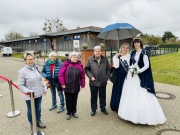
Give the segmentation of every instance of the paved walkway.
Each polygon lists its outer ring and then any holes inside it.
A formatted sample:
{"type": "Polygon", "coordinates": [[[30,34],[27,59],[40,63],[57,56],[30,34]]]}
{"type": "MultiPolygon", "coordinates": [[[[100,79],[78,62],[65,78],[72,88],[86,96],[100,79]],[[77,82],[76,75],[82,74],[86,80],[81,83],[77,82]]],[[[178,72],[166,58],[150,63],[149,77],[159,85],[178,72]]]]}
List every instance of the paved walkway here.
{"type": "MultiPolygon", "coordinates": [[[[107,91],[107,111],[110,113],[107,116],[102,113],[98,107],[97,113],[94,117],[90,116],[90,93],[88,85],[88,79],[86,79],[86,85],[85,89],[80,92],[78,100],[77,108],[77,112],[79,116],[77,119],[72,117],[69,121],[66,118],[66,111],[58,114],[55,112],[58,110],[49,111],[48,109],[51,105],[51,95],[49,90],[47,95],[43,97],[42,106],[42,122],[46,124],[47,128],[41,130],[46,135],[109,135],[159,135],[170,135],[179,135],[180,133],[173,130],[180,130],[180,87],[176,86],[158,83],[155,83],[155,87],[157,92],[167,92],[165,93],[157,93],[157,96],[168,98],[170,97],[170,99],[158,99],[162,107],[167,118],[167,122],[165,124],[156,126],[138,125],[133,124],[130,122],[125,121],[119,118],[116,112],[111,111],[110,106],[109,108],[112,87],[112,83],[108,80],[107,91]],[[164,133],[163,131],[164,129],[170,129],[164,133]],[[168,93],[173,95],[167,95],[168,93]]],[[[21,111],[21,114],[19,116],[11,118],[7,118],[6,114],[11,111],[11,107],[9,89],[8,83],[0,79],[0,94],[4,95],[0,99],[0,135],[28,135],[30,132],[30,127],[26,115],[26,105],[21,93],[21,92],[14,88],[13,87],[14,97],[15,109],[21,111]]],[[[17,71],[24,66],[23,60],[13,58],[5,57],[6,58],[0,57],[0,76],[4,76],[14,81],[13,82],[17,84],[17,71]]],[[[43,65],[43,61],[41,61],[39,65],[43,65]]],[[[42,66],[39,66],[41,71],[42,66]]]]}

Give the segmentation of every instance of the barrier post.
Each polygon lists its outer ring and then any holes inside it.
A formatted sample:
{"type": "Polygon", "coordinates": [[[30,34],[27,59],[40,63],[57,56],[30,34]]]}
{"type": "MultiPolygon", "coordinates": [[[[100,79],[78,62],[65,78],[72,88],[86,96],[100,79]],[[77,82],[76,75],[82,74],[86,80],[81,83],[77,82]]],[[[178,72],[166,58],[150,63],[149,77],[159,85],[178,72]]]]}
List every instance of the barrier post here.
{"type": "Polygon", "coordinates": [[[30,92],[31,106],[32,120],[33,128],[32,126],[33,133],[29,134],[32,135],[44,135],[44,133],[38,130],[37,132],[37,127],[36,114],[35,109],[34,96],[34,92],[30,92]]]}
{"type": "Polygon", "coordinates": [[[4,96],[0,94],[0,98],[4,96]]]}
{"type": "Polygon", "coordinates": [[[9,85],[10,95],[11,105],[12,111],[8,113],[7,114],[8,119],[9,118],[14,117],[20,115],[20,111],[19,110],[15,110],[14,103],[13,92],[12,87],[12,83],[11,85],[12,81],[10,81],[12,80],[8,81],[9,85]]]}

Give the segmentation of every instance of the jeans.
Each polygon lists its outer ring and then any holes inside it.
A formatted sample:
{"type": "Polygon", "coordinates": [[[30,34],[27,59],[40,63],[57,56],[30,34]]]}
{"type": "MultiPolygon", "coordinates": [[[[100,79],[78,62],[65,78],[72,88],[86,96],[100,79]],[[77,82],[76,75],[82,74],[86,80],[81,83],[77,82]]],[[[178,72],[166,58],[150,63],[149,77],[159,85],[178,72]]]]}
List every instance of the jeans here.
{"type": "MultiPolygon", "coordinates": [[[[38,97],[40,98],[35,98],[34,102],[35,104],[36,119],[37,124],[38,123],[41,122],[41,107],[42,97],[38,97]]],[[[31,100],[26,100],[27,110],[27,114],[28,120],[32,126],[32,120],[31,105],[31,100]]]]}
{"type": "MultiPolygon", "coordinates": [[[[52,106],[55,106],[57,104],[56,95],[56,91],[57,87],[53,86],[52,87],[50,90],[51,90],[52,102],[52,106]]],[[[60,105],[63,106],[64,106],[64,96],[63,91],[58,91],[57,89],[57,92],[60,98],[60,105]]]]}
{"type": "Polygon", "coordinates": [[[101,111],[105,111],[106,110],[105,105],[106,107],[106,86],[97,87],[91,86],[90,85],[91,95],[91,106],[92,112],[96,112],[97,107],[98,95],[98,91],[99,93],[99,99],[101,111]]]}

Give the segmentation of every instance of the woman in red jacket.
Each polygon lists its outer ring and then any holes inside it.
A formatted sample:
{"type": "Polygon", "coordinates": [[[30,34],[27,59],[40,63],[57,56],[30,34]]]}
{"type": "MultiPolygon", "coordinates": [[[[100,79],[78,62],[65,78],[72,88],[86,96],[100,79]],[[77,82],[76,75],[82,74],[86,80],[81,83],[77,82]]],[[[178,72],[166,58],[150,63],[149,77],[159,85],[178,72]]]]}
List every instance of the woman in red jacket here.
{"type": "Polygon", "coordinates": [[[71,52],[69,55],[69,60],[65,61],[63,64],[58,76],[59,80],[59,81],[61,85],[64,90],[65,94],[66,102],[67,113],[66,118],[68,121],[71,117],[71,113],[75,118],[78,118],[78,116],[76,112],[77,100],[80,89],[84,88],[85,86],[85,73],[82,65],[80,61],[79,60],[79,56],[77,52],[71,52]]]}

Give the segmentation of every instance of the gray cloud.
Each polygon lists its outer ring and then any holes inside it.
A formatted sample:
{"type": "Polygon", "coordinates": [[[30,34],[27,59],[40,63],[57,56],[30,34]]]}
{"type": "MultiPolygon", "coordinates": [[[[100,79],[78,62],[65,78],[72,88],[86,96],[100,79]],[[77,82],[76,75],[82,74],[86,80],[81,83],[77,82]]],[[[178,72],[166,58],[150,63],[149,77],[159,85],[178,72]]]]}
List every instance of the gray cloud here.
{"type": "Polygon", "coordinates": [[[14,30],[27,36],[32,32],[35,32],[39,34],[43,34],[42,28],[45,18],[52,19],[57,17],[63,21],[64,26],[69,29],[73,29],[77,27],[77,26],[81,27],[92,26],[104,27],[109,24],[119,22],[126,22],[131,24],[140,30],[144,33],[152,34],[157,35],[163,35],[164,31],[170,31],[177,36],[180,37],[180,18],[178,13],[180,13],[180,9],[178,6],[180,2],[179,0],[175,0],[171,1],[167,0],[125,0],[94,0],[88,1],[80,0],[76,1],[72,0],[26,0],[28,1],[20,0],[13,1],[11,0],[1,0],[0,3],[1,7],[0,12],[0,40],[4,38],[4,35],[10,31],[10,30],[14,30]]]}

